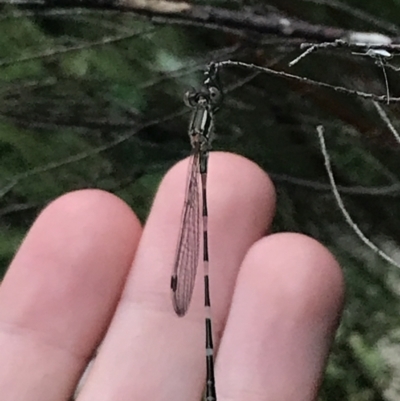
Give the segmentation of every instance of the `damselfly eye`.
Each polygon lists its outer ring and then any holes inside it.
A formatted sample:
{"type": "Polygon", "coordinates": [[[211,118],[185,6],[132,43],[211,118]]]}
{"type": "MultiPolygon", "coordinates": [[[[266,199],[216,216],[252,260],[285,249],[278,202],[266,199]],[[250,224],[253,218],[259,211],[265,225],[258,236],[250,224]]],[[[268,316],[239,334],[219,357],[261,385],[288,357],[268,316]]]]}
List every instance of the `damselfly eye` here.
{"type": "Polygon", "coordinates": [[[219,104],[221,102],[222,98],[222,94],[220,90],[218,88],[214,87],[210,87],[209,90],[209,94],[211,102],[215,105],[219,104]]]}
{"type": "Polygon", "coordinates": [[[198,92],[195,91],[195,89],[191,89],[184,94],[184,101],[185,105],[191,108],[192,108],[197,104],[198,98],[198,92]]]}

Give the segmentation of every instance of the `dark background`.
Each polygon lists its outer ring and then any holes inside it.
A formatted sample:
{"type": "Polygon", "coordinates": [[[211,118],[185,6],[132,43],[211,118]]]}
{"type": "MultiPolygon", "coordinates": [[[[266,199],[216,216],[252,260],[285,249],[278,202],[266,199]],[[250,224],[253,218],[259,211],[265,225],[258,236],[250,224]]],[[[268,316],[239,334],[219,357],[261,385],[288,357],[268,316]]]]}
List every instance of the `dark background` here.
{"type": "MultiPolygon", "coordinates": [[[[144,221],[158,184],[168,168],[191,151],[186,131],[190,112],[183,106],[182,97],[186,89],[201,84],[203,70],[208,61],[231,59],[245,61],[325,82],[379,95],[386,94],[383,71],[372,58],[352,54],[351,49],[343,48],[317,51],[291,68],[287,64],[301,53],[300,44],[304,42],[321,42],[348,38],[352,31],[376,32],[389,36],[395,44],[400,42],[400,1],[386,0],[330,1],[326,0],[222,1],[167,3],[175,12],[151,8],[124,8],[115,1],[79,1],[80,9],[71,1],[39,3],[24,1],[17,7],[0,1],[0,268],[3,273],[27,230],[41,209],[52,199],[74,189],[94,187],[110,191],[125,199],[144,221]]],[[[343,266],[347,284],[347,301],[343,321],[337,336],[320,399],[363,401],[398,399],[400,386],[399,272],[368,249],[346,223],[333,197],[326,174],[315,127],[320,124],[325,125],[328,150],[346,207],[365,234],[393,257],[397,257],[400,232],[400,173],[399,146],[370,101],[254,71],[229,67],[222,70],[221,75],[226,94],[224,104],[216,117],[217,133],[214,148],[238,153],[255,161],[272,175],[278,192],[278,210],[273,229],[277,231],[297,231],[313,236],[329,247],[343,266]]],[[[391,96],[400,96],[399,72],[386,68],[391,96]]],[[[400,109],[395,102],[384,108],[396,127],[400,109]]],[[[394,56],[390,63],[399,64],[394,56]]]]}

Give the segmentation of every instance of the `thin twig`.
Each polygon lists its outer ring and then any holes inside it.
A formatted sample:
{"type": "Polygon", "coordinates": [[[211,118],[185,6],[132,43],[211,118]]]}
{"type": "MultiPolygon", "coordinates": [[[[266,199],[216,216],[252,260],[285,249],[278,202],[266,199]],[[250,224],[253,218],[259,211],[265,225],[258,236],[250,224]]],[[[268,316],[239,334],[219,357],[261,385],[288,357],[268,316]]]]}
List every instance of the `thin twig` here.
{"type": "Polygon", "coordinates": [[[0,81],[0,94],[4,93],[5,94],[10,93],[14,94],[19,91],[23,89],[34,88],[41,88],[49,86],[53,86],[57,84],[58,80],[54,77],[49,77],[44,79],[32,80],[28,80],[16,83],[5,83],[4,81],[0,81]]]}
{"type": "Polygon", "coordinates": [[[305,51],[302,53],[288,64],[290,68],[291,67],[296,64],[310,54],[318,50],[335,49],[345,49],[353,52],[353,54],[371,55],[372,57],[373,50],[380,51],[385,51],[390,52],[391,56],[398,54],[400,51],[400,44],[391,44],[391,39],[388,37],[382,35],[381,39],[381,43],[374,43],[370,42],[362,43],[352,42],[348,40],[339,39],[331,42],[315,43],[302,43],[299,47],[305,51]]]}
{"type": "Polygon", "coordinates": [[[39,16],[49,16],[62,17],[88,15],[92,14],[95,15],[99,15],[103,16],[107,13],[108,14],[114,14],[121,13],[117,10],[97,10],[81,8],[65,9],[60,9],[54,8],[56,9],[32,10],[23,10],[9,11],[0,15],[0,22],[9,19],[15,19],[32,17],[39,16]]]}
{"type": "Polygon", "coordinates": [[[383,73],[385,82],[386,92],[387,100],[387,104],[391,103],[390,102],[390,99],[389,84],[387,75],[386,70],[384,64],[381,59],[379,65],[381,66],[383,73]]]}
{"type": "Polygon", "coordinates": [[[400,31],[399,27],[396,25],[387,21],[387,20],[380,19],[375,16],[357,8],[344,3],[337,0],[302,0],[304,1],[319,5],[325,5],[332,8],[345,12],[349,15],[355,17],[360,20],[374,25],[380,29],[385,30],[389,32],[394,35],[397,35],[400,31]]]}
{"type": "Polygon", "coordinates": [[[392,133],[398,143],[400,144],[400,136],[399,134],[391,122],[389,118],[383,108],[377,102],[373,101],[373,104],[377,110],[381,118],[385,123],[389,129],[392,133]]]}
{"type": "Polygon", "coordinates": [[[316,50],[316,47],[314,46],[312,46],[310,47],[297,57],[295,59],[288,63],[288,66],[291,67],[298,63],[301,60],[316,50]]]}
{"type": "Polygon", "coordinates": [[[126,40],[131,39],[137,36],[141,36],[155,31],[155,27],[150,27],[152,28],[145,29],[139,32],[130,33],[126,33],[119,35],[101,38],[100,40],[84,43],[79,44],[74,46],[62,46],[45,50],[45,51],[32,54],[27,54],[16,58],[12,58],[0,60],[0,67],[4,67],[19,63],[21,63],[54,56],[56,55],[79,51],[82,50],[119,42],[126,40]]]}
{"type": "Polygon", "coordinates": [[[363,243],[369,248],[385,260],[396,267],[400,268],[400,263],[397,262],[383,251],[370,240],[366,236],[361,230],[351,217],[346,208],[339,192],[334,178],[331,164],[330,159],[326,146],[324,135],[324,127],[320,125],[316,127],[318,135],[321,149],[325,162],[325,166],[329,179],[334,197],[346,221],[363,243]]]}
{"type": "MultiPolygon", "coordinates": [[[[392,44],[389,40],[389,43],[355,43],[341,39],[329,42],[317,43],[310,43],[306,42],[301,44],[300,47],[302,50],[312,48],[315,50],[324,49],[347,49],[351,51],[356,51],[365,52],[370,49],[377,50],[385,50],[394,54],[397,52],[400,52],[400,44],[392,44]]],[[[384,38],[391,39],[384,36],[384,38]]]]}
{"type": "MultiPolygon", "coordinates": [[[[387,102],[388,99],[386,95],[377,95],[346,88],[341,86],[337,86],[322,82],[313,80],[305,77],[300,76],[287,73],[283,71],[278,71],[265,67],[238,61],[229,60],[216,63],[217,67],[231,66],[235,66],[247,68],[264,72],[271,75],[297,81],[307,85],[328,89],[340,93],[356,97],[372,100],[379,102],[387,102]]],[[[389,99],[393,102],[400,102],[400,98],[398,97],[389,99]]]]}
{"type": "Polygon", "coordinates": [[[110,149],[126,141],[144,129],[156,125],[160,124],[173,119],[183,114],[187,113],[187,108],[185,107],[178,111],[169,115],[146,122],[137,126],[137,128],[130,131],[127,134],[123,135],[108,143],[97,147],[88,151],[82,152],[66,158],[60,161],[54,161],[42,166],[40,166],[16,175],[8,179],[9,183],[2,188],[0,188],[0,198],[4,197],[7,194],[18,184],[23,180],[42,173],[51,171],[64,166],[87,159],[88,158],[110,149]]]}
{"type": "MultiPolygon", "coordinates": [[[[395,184],[384,186],[369,187],[363,186],[349,186],[337,185],[338,191],[343,194],[359,196],[381,196],[400,197],[400,183],[395,183],[395,184]]],[[[318,191],[331,191],[331,185],[325,183],[291,176],[286,174],[274,173],[269,173],[269,175],[274,181],[286,183],[318,191]]]]}

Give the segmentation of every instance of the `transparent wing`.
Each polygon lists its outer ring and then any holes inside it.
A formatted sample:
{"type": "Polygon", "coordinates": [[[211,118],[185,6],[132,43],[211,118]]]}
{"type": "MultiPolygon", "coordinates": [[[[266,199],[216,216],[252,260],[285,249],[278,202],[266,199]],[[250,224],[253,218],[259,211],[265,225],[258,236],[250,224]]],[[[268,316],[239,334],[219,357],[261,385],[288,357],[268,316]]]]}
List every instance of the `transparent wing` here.
{"type": "Polygon", "coordinates": [[[172,299],[174,309],[178,316],[183,316],[187,311],[192,297],[199,257],[200,221],[199,192],[199,153],[193,155],[189,164],[189,171],[186,189],[184,209],[182,214],[180,231],[174,265],[171,280],[172,299]]]}

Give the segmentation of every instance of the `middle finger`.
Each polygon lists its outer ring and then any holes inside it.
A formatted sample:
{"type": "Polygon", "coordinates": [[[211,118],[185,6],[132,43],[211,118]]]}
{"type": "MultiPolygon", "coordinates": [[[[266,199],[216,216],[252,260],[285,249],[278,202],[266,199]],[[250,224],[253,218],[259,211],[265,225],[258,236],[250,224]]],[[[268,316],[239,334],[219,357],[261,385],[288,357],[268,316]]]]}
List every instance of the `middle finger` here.
{"type": "MultiPolygon", "coordinates": [[[[155,400],[199,399],[203,389],[205,372],[204,339],[204,308],[202,280],[197,279],[191,307],[184,319],[174,316],[170,296],[169,283],[177,239],[185,188],[188,160],[184,160],[170,171],[162,182],[144,231],[124,293],[112,324],[99,353],[88,381],[81,394],[80,401],[96,399],[98,401],[142,399],[155,400]]],[[[275,200],[273,187],[266,175],[258,166],[244,158],[232,154],[212,152],[210,159],[209,178],[208,182],[211,288],[214,331],[218,340],[223,329],[239,267],[248,248],[263,235],[272,218],[275,200]]]]}

